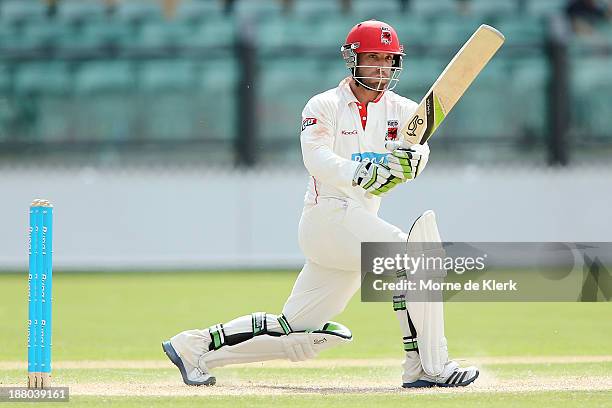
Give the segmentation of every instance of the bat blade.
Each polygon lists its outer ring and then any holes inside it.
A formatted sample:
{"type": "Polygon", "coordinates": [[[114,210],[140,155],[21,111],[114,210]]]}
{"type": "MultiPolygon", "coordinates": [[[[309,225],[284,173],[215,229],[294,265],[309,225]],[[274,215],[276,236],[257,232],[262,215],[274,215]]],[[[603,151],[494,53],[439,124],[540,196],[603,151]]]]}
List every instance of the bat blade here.
{"type": "Polygon", "coordinates": [[[457,53],[431,87],[406,125],[400,132],[400,137],[412,144],[424,144],[432,135],[474,80],[495,54],[505,41],[505,37],[493,27],[482,24],[473,34],[457,53]]]}

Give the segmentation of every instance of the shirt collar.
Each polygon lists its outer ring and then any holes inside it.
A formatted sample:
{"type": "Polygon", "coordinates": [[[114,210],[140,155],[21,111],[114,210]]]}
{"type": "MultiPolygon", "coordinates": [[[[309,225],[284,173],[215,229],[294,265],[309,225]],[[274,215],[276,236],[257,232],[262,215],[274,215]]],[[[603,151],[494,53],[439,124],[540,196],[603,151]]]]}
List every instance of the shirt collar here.
{"type": "MultiPolygon", "coordinates": [[[[350,76],[345,78],[339,83],[339,87],[341,91],[346,104],[355,103],[359,103],[352,90],[351,89],[349,83],[351,78],[350,76]]],[[[372,103],[376,103],[380,101],[386,92],[382,91],[379,95],[372,103]]]]}

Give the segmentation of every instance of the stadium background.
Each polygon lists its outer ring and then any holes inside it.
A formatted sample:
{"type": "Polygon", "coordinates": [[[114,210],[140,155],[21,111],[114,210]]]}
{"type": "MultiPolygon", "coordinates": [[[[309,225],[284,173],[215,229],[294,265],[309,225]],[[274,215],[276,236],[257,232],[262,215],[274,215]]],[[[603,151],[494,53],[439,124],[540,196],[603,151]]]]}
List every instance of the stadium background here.
{"type": "Polygon", "coordinates": [[[395,25],[408,55],[397,92],[418,101],[469,34],[482,22],[497,26],[507,37],[506,45],[482,73],[431,141],[432,152],[428,168],[416,181],[395,190],[384,200],[380,215],[404,229],[426,208],[436,210],[443,239],[459,241],[610,241],[611,164],[612,30],[603,10],[574,9],[574,21],[567,16],[565,0],[327,0],[210,0],[122,1],[74,0],[0,0],[0,273],[0,316],[0,385],[25,385],[26,369],[28,204],[36,197],[48,198],[55,205],[53,311],[53,384],[70,386],[71,404],[130,406],[294,406],[394,406],[410,403],[423,407],[480,406],[580,407],[609,405],[612,387],[610,303],[451,302],[444,305],[450,356],[481,367],[481,379],[463,391],[400,392],[401,335],[390,303],[361,303],[358,295],[336,320],[352,328],[353,344],[325,351],[318,359],[292,366],[281,362],[218,369],[215,389],[186,387],[161,351],[160,342],[181,330],[206,327],[258,310],[279,313],[304,260],[297,243],[297,228],[308,176],[301,162],[298,132],[302,107],[313,94],[336,85],[346,73],[338,51],[350,27],[360,20],[377,17],[395,25]]]}
{"type": "Polygon", "coordinates": [[[313,94],[335,86],[347,72],[338,51],[350,26],[366,18],[383,19],[396,27],[407,54],[397,92],[418,101],[456,51],[480,23],[490,23],[506,34],[506,44],[469,90],[433,139],[431,164],[420,179],[390,195],[382,206],[381,216],[406,229],[420,212],[431,207],[438,212],[443,236],[446,240],[499,241],[608,241],[612,223],[606,204],[611,201],[612,116],[608,112],[612,97],[612,28],[608,19],[595,13],[571,21],[564,0],[512,1],[465,0],[353,1],[292,0],[76,1],[3,0],[0,4],[0,218],[0,270],[19,270],[25,267],[27,204],[36,196],[48,198],[56,205],[56,269],[266,267],[299,267],[303,259],[297,245],[296,232],[307,175],[300,158],[298,127],[302,107],[313,94]]]}

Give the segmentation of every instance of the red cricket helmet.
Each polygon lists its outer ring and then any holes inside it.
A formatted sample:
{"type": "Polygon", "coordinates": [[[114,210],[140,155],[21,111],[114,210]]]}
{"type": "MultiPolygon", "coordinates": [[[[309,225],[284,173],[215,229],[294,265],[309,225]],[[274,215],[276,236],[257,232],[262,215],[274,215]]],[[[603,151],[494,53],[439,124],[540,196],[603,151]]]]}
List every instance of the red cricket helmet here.
{"type": "Polygon", "coordinates": [[[396,32],[389,24],[375,20],[368,20],[355,25],[348,34],[345,43],[341,48],[341,53],[347,67],[358,84],[375,91],[391,90],[397,85],[402,68],[403,47],[400,42],[396,32]],[[394,62],[391,68],[391,77],[364,77],[356,75],[358,67],[371,67],[373,66],[358,65],[357,54],[369,52],[386,53],[394,54],[394,62]],[[379,84],[375,87],[369,86],[363,83],[362,79],[379,79],[379,84]]]}

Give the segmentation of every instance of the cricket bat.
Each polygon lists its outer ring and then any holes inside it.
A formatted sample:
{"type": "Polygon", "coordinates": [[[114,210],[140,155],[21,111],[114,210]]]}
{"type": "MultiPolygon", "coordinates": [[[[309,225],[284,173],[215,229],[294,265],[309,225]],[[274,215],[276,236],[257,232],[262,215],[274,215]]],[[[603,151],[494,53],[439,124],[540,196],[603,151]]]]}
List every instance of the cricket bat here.
{"type": "Polygon", "coordinates": [[[429,139],[477,76],[505,41],[505,37],[493,27],[482,24],[474,33],[453,58],[431,87],[406,125],[400,132],[400,137],[412,144],[423,144],[429,139]]]}

